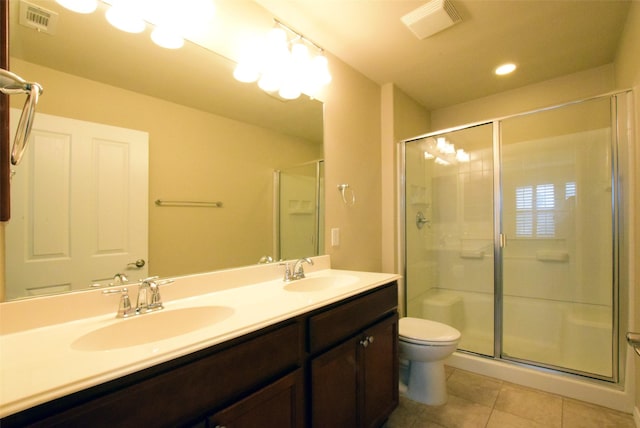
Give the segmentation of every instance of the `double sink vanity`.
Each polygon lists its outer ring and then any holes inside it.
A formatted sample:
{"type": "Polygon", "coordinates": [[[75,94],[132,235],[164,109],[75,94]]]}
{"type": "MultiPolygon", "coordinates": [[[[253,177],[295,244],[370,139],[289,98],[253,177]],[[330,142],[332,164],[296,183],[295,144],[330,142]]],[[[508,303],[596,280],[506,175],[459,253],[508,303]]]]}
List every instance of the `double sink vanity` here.
{"type": "Polygon", "coordinates": [[[313,257],[313,266],[305,265],[306,277],[283,282],[284,268],[275,263],[174,278],[171,284],[159,285],[164,309],[125,318],[116,318],[123,293],[106,293],[100,290],[0,303],[0,424],[3,428],[15,426],[129,426],[250,427],[254,426],[303,427],[380,427],[398,403],[397,300],[397,275],[331,269],[329,256],[313,257]]]}

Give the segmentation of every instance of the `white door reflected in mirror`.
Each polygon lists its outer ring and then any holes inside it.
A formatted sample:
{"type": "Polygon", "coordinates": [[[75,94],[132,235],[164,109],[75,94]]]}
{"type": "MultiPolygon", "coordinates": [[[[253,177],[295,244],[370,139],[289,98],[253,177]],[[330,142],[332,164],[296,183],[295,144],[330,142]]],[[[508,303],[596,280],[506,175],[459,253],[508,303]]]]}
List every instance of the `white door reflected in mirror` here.
{"type": "MultiPolygon", "coordinates": [[[[11,184],[12,219],[6,224],[7,258],[6,294],[8,299],[56,292],[84,289],[95,283],[107,285],[119,273],[126,272],[131,261],[148,259],[148,134],[144,132],[38,113],[33,128],[29,150],[25,155],[24,162],[17,168],[11,184]]],[[[135,277],[147,277],[147,265],[135,269],[135,277]]],[[[19,110],[11,109],[13,123],[13,114],[19,114],[19,110]]]]}

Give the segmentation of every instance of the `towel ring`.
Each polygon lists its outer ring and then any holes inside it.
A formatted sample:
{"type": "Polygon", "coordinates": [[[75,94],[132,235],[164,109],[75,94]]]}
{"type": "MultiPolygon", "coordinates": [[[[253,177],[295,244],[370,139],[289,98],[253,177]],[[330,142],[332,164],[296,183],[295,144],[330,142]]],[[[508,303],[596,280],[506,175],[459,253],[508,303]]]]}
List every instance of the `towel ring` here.
{"type": "Polygon", "coordinates": [[[354,191],[350,188],[349,184],[339,184],[337,187],[340,193],[341,193],[342,199],[346,206],[350,207],[355,205],[356,200],[354,191]]]}

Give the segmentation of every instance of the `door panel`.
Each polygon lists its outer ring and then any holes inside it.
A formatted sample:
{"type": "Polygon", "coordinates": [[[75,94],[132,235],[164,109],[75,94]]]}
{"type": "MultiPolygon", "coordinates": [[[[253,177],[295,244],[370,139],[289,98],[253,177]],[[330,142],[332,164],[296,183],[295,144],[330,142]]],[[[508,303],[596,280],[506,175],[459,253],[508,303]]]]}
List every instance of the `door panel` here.
{"type": "Polygon", "coordinates": [[[612,324],[614,309],[612,224],[612,150],[611,107],[609,98],[602,98],[577,104],[507,119],[502,122],[502,220],[506,243],[503,252],[503,356],[519,360],[533,361],[546,365],[611,377],[613,357],[612,324]]]}
{"type": "MultiPolygon", "coordinates": [[[[148,259],[148,133],[48,115],[39,113],[36,117],[28,150],[12,181],[12,218],[6,227],[7,253],[7,298],[85,288],[95,282],[108,283],[117,272],[131,273],[135,278],[147,276],[147,266],[131,271],[128,264],[138,259],[148,259]]],[[[18,110],[12,109],[11,114],[19,114],[18,110]]]]}

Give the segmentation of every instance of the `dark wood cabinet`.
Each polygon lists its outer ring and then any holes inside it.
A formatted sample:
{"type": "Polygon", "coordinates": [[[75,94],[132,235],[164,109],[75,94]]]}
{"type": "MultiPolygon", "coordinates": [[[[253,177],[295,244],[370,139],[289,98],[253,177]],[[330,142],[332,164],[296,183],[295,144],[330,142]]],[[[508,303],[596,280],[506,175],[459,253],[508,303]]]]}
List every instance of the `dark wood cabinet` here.
{"type": "Polygon", "coordinates": [[[261,427],[380,427],[398,404],[397,285],[395,281],[361,294],[293,318],[247,335],[83,391],[51,401],[0,420],[1,428],[20,427],[126,427],[130,426],[226,428],[261,427]]]}
{"type": "Polygon", "coordinates": [[[296,371],[267,386],[259,391],[220,411],[208,418],[208,428],[245,428],[264,427],[295,428],[304,426],[303,398],[304,388],[302,369],[296,371]]]}
{"type": "Polygon", "coordinates": [[[312,360],[311,365],[311,427],[343,427],[347,428],[360,427],[380,427],[398,404],[397,353],[397,313],[385,318],[312,360]]]}
{"type": "Polygon", "coordinates": [[[385,320],[365,330],[362,341],[368,338],[369,344],[366,348],[361,347],[361,382],[361,414],[362,420],[361,427],[380,427],[399,403],[398,378],[398,317],[396,313],[385,320]]]}

